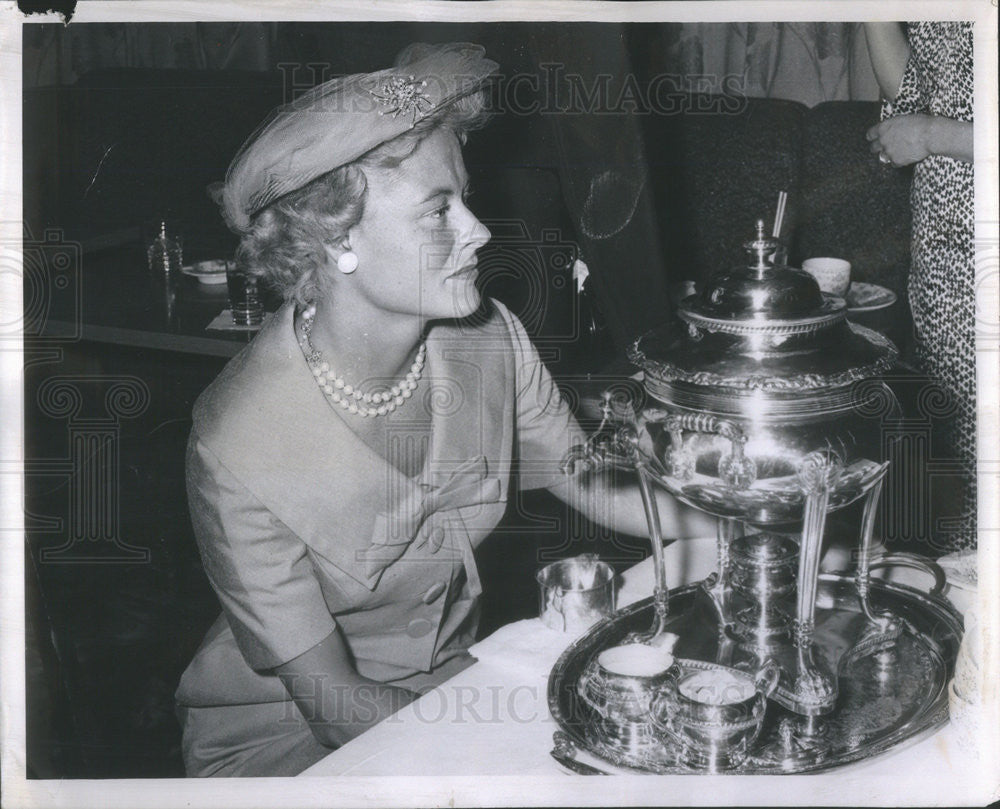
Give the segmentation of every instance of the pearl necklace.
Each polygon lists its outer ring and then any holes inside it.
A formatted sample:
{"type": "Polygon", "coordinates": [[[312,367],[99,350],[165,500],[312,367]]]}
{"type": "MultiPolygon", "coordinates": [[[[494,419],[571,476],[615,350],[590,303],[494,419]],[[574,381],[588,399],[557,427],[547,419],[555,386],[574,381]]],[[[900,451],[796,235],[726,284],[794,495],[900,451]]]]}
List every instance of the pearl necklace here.
{"type": "Polygon", "coordinates": [[[299,342],[316,382],[328,399],[350,413],[365,417],[376,417],[391,413],[411,397],[421,377],[426,357],[426,342],[421,343],[414,361],[404,379],[383,392],[363,393],[337,375],[323,359],[322,355],[311,343],[311,333],[316,306],[310,306],[301,311],[301,335],[299,342]]]}

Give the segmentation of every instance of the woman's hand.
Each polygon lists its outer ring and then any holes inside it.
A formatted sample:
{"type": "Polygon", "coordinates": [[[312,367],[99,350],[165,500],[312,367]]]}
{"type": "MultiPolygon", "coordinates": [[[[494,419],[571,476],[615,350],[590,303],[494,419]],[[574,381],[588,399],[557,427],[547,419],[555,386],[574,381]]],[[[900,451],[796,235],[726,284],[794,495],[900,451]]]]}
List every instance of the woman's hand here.
{"type": "Polygon", "coordinates": [[[872,153],[877,153],[884,162],[890,162],[896,166],[903,166],[918,162],[931,155],[942,155],[971,163],[973,153],[972,124],[943,117],[924,114],[912,114],[892,117],[870,128],[866,134],[872,153]]]}
{"type": "Polygon", "coordinates": [[[925,114],[912,114],[890,118],[869,129],[866,136],[870,143],[870,150],[879,155],[883,162],[890,162],[896,166],[903,166],[924,160],[930,153],[930,131],[933,117],[925,114]]]}
{"type": "MultiPolygon", "coordinates": [[[[555,496],[592,521],[618,532],[639,537],[648,537],[648,527],[639,487],[634,475],[621,475],[615,486],[611,484],[612,476],[598,473],[577,475],[566,478],[549,489],[555,496]]],[[[677,539],[716,536],[716,518],[681,503],[660,487],[653,487],[664,539],[677,539]]]]}
{"type": "Polygon", "coordinates": [[[416,699],[418,695],[406,689],[362,677],[351,664],[349,652],[338,629],[311,649],[293,660],[278,667],[276,671],[318,741],[325,746],[335,748],[354,738],[416,699]]]}

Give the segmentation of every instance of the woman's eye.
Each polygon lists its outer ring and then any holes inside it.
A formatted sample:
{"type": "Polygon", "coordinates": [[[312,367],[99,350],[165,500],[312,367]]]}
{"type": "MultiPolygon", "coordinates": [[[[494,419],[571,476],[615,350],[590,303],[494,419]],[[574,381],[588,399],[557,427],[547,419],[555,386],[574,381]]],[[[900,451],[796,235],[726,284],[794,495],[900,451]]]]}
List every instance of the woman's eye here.
{"type": "Polygon", "coordinates": [[[431,211],[430,216],[437,219],[444,218],[447,214],[450,209],[450,204],[445,204],[440,207],[435,209],[431,211]]]}

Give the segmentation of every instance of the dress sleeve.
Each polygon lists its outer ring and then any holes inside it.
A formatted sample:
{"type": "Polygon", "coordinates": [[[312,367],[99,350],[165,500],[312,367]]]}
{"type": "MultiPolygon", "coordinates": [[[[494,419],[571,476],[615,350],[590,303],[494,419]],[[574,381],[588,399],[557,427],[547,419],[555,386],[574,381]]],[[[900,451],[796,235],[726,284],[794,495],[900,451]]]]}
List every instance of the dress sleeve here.
{"type": "Polygon", "coordinates": [[[514,350],[516,405],[516,427],[518,458],[518,482],[521,489],[547,488],[561,481],[563,477],[559,463],[569,447],[586,439],[570,409],[517,317],[501,306],[498,306],[507,323],[514,350]]]}
{"type": "Polygon", "coordinates": [[[195,535],[207,575],[220,601],[242,655],[251,668],[264,671],[289,661],[321,642],[337,627],[328,609],[304,543],[258,501],[193,433],[188,443],[186,473],[189,504],[195,535]]]}

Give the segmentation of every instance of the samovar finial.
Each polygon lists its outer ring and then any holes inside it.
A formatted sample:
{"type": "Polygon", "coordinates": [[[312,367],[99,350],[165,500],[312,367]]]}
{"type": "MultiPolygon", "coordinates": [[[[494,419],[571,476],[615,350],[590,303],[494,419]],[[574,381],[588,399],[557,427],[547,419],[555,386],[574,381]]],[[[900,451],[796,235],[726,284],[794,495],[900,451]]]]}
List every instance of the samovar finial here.
{"type": "Polygon", "coordinates": [[[757,219],[755,238],[744,243],[743,247],[748,255],[748,267],[759,274],[771,269],[775,266],[775,255],[780,244],[777,238],[766,236],[764,219],[757,219]]]}

